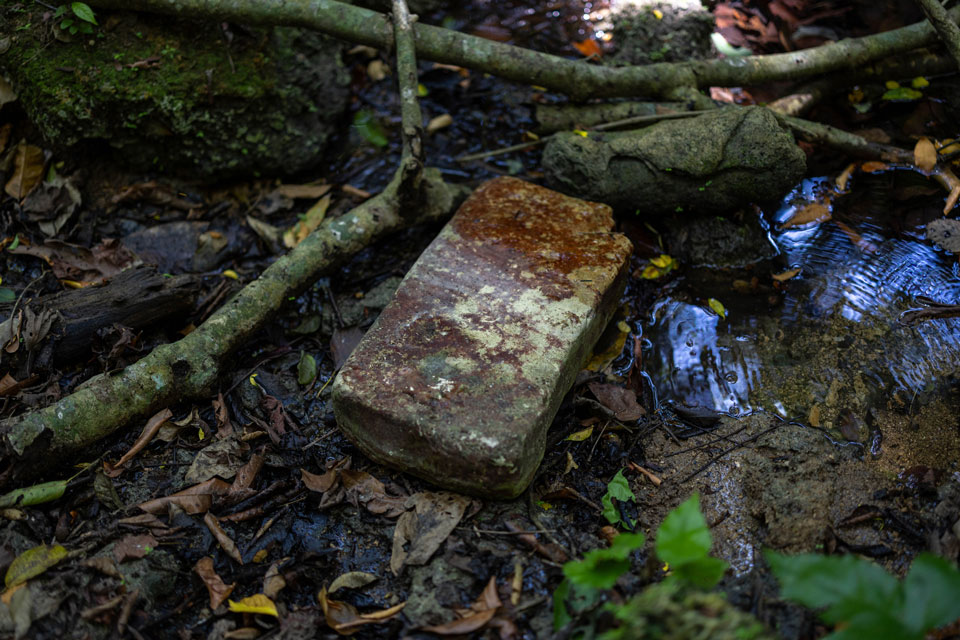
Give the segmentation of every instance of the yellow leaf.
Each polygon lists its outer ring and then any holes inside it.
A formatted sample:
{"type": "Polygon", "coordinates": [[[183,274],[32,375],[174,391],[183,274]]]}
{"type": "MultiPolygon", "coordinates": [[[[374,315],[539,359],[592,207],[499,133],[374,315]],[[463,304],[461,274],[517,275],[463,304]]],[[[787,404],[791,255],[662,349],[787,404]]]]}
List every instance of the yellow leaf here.
{"type": "Polygon", "coordinates": [[[663,254],[651,260],[651,264],[662,269],[670,270],[678,266],[677,261],[667,254],[663,254]]]}
{"type": "Polygon", "coordinates": [[[13,587],[41,574],[68,556],[68,551],[59,544],[49,548],[45,545],[40,545],[22,553],[13,560],[8,569],[5,576],[5,584],[7,588],[13,587]]]}
{"type": "Polygon", "coordinates": [[[419,97],[423,98],[429,95],[429,91],[426,86],[421,83],[417,87],[418,98],[419,97]]]}
{"type": "Polygon", "coordinates": [[[658,9],[654,9],[653,12],[654,17],[658,20],[662,20],[663,16],[663,12],[658,9]]]}
{"type": "Polygon", "coordinates": [[[226,277],[231,279],[238,280],[239,278],[238,274],[233,270],[229,269],[223,271],[222,275],[226,277]]]}
{"type": "Polygon", "coordinates": [[[229,610],[233,612],[272,615],[270,616],[279,617],[276,607],[273,601],[263,594],[256,594],[235,602],[228,599],[228,604],[229,610]]]}
{"type": "Polygon", "coordinates": [[[331,200],[330,195],[326,195],[315,203],[303,216],[301,220],[283,234],[283,242],[286,247],[291,248],[296,246],[321,224],[331,200]]]}
{"type": "Polygon", "coordinates": [[[588,137],[588,133],[586,131],[582,130],[574,130],[574,133],[581,136],[585,138],[588,137]]]}
{"type": "Polygon", "coordinates": [[[551,503],[543,501],[538,501],[537,504],[544,510],[549,510],[553,508],[553,506],[551,503]]]}
{"type": "Polygon", "coordinates": [[[926,87],[930,84],[928,80],[922,76],[912,78],[911,86],[916,89],[920,89],[926,87]]]}
{"type": "Polygon", "coordinates": [[[589,361],[584,367],[591,371],[600,371],[619,356],[623,349],[630,331],[630,327],[624,323],[617,325],[618,333],[610,346],[601,352],[595,352],[589,361]]]}
{"type": "Polygon", "coordinates": [[[899,83],[895,81],[891,80],[889,80],[885,82],[885,88],[889,90],[896,89],[900,87],[899,83]]]}
{"type": "Polygon", "coordinates": [[[916,167],[923,171],[931,171],[937,165],[937,152],[935,147],[931,141],[926,137],[922,137],[917,142],[914,149],[914,163],[916,167]]]}
{"type": "Polygon", "coordinates": [[[718,300],[714,298],[709,298],[707,302],[708,302],[708,306],[722,318],[725,319],[726,315],[726,310],[722,303],[718,300]]]}
{"type": "Polygon", "coordinates": [[[657,268],[651,265],[647,265],[641,273],[641,278],[650,280],[659,278],[664,275],[664,272],[657,268]]]}
{"type": "Polygon", "coordinates": [[[800,273],[801,268],[797,268],[789,269],[780,273],[771,275],[773,279],[779,282],[783,282],[787,280],[791,279],[800,273]]]}
{"type": "Polygon", "coordinates": [[[592,435],[593,431],[593,425],[582,430],[575,432],[564,439],[567,441],[580,442],[586,440],[592,435]]]}

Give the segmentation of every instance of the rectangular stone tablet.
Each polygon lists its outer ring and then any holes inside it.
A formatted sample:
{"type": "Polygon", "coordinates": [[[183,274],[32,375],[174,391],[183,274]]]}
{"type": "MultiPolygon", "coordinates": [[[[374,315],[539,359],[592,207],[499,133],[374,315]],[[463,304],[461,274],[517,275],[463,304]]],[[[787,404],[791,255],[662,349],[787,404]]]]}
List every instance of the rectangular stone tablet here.
{"type": "Polygon", "coordinates": [[[614,231],[611,209],[605,205],[583,201],[517,179],[502,177],[487,182],[477,188],[411,268],[391,301],[343,366],[333,386],[333,408],[342,431],[372,460],[420,477],[439,486],[480,496],[509,498],[518,495],[529,484],[545,451],[545,435],[563,398],[617,306],[626,281],[631,242],[614,231]]]}

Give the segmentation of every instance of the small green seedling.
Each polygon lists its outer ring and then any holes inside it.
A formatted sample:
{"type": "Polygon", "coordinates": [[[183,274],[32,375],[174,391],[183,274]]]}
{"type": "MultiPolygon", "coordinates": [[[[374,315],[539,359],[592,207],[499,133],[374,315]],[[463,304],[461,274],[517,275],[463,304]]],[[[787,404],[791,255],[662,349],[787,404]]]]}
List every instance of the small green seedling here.
{"type": "MultiPolygon", "coordinates": [[[[727,562],[708,556],[712,541],[709,529],[700,511],[698,494],[694,494],[667,516],[656,534],[655,549],[657,555],[669,568],[668,581],[684,587],[688,585],[708,589],[716,585],[726,569],[727,562]]],[[[585,554],[583,560],[567,562],[563,568],[565,578],[554,593],[554,626],[557,631],[572,620],[569,608],[579,614],[597,605],[603,597],[604,591],[613,587],[619,577],[630,569],[630,555],[644,544],[645,539],[642,533],[617,535],[608,549],[596,549],[585,554]]],[[[620,486],[618,478],[626,482],[619,471],[608,487],[608,496],[620,486]]]]}
{"type": "MultiPolygon", "coordinates": [[[[610,524],[615,526],[622,522],[621,514],[614,501],[615,500],[626,502],[636,502],[636,497],[630,488],[627,480],[623,475],[623,471],[621,468],[608,484],[607,491],[602,499],[603,511],[604,516],[610,524]]],[[[634,524],[628,518],[625,524],[629,528],[633,528],[634,524]]]]}
{"type": "Polygon", "coordinates": [[[812,554],[789,556],[768,551],[765,555],[772,571],[781,583],[783,597],[814,609],[822,609],[821,618],[839,629],[824,640],[853,640],[861,638],[876,640],[922,640],[928,630],[945,625],[960,618],[960,572],[944,559],[929,553],[920,554],[915,560],[906,578],[901,582],[874,563],[856,556],[827,556],[812,554]]]}
{"type": "Polygon", "coordinates": [[[89,35],[93,33],[93,26],[98,26],[94,13],[91,7],[85,3],[81,2],[73,2],[68,5],[65,4],[58,7],[54,13],[54,19],[60,20],[59,28],[73,35],[80,33],[89,35]]]}

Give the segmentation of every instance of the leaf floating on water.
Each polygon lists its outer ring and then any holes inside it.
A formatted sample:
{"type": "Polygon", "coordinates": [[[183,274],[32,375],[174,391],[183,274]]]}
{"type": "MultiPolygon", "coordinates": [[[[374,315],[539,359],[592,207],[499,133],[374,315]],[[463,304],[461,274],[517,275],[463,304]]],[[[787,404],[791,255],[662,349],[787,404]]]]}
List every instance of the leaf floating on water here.
{"type": "Polygon", "coordinates": [[[801,267],[796,267],[798,268],[789,269],[780,273],[771,275],[774,281],[780,282],[784,282],[795,277],[801,272],[801,267]]]}
{"type": "Polygon", "coordinates": [[[933,170],[937,163],[937,150],[931,141],[928,138],[924,137],[918,140],[914,149],[914,164],[923,171],[929,171],[933,170]]]}
{"type": "Polygon", "coordinates": [[[780,229],[785,229],[799,226],[811,223],[819,223],[831,219],[832,215],[828,206],[818,202],[814,202],[797,209],[791,217],[781,225],[780,229]]]}
{"type": "Polygon", "coordinates": [[[709,298],[707,302],[709,307],[723,319],[727,318],[726,317],[726,311],[724,305],[718,300],[714,298],[709,298]]]}
{"type": "Polygon", "coordinates": [[[650,260],[650,264],[641,271],[640,277],[644,279],[657,279],[669,273],[673,270],[679,267],[679,263],[672,257],[666,254],[663,254],[650,260]]]}

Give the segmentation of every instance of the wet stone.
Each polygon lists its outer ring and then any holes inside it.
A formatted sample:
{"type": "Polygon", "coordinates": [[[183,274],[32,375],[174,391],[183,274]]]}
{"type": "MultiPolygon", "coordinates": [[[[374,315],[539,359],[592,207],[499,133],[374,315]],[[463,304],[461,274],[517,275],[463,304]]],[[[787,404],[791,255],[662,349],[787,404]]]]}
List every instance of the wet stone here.
{"type": "Polygon", "coordinates": [[[447,488],[488,497],[513,497],[527,487],[544,453],[545,436],[564,394],[617,306],[626,278],[631,243],[623,236],[612,232],[613,220],[608,206],[578,200],[514,178],[499,178],[480,185],[412,267],[390,303],[344,365],[333,387],[333,404],[338,424],[369,458],[447,488]]]}

